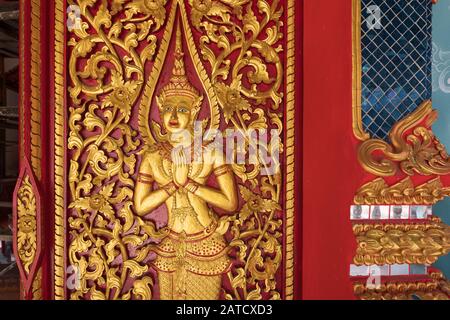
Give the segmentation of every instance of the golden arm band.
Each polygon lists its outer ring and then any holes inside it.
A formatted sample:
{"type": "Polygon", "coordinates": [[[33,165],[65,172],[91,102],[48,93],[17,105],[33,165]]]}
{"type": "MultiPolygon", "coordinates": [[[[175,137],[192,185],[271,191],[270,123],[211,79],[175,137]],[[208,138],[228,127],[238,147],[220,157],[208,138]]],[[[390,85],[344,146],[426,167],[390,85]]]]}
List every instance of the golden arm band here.
{"type": "Polygon", "coordinates": [[[174,182],[170,182],[162,187],[163,190],[170,196],[172,196],[178,189],[174,182]]]}
{"type": "Polygon", "coordinates": [[[153,176],[149,174],[139,173],[138,176],[138,182],[145,184],[153,185],[152,184],[154,183],[154,179],[153,176]]]}
{"type": "Polygon", "coordinates": [[[232,170],[229,165],[226,164],[219,167],[214,170],[214,173],[216,177],[219,177],[228,173],[232,173],[232,170]]]}
{"type": "Polygon", "coordinates": [[[194,194],[198,189],[199,188],[199,184],[194,181],[190,179],[188,179],[188,181],[184,187],[186,190],[194,194]]]}

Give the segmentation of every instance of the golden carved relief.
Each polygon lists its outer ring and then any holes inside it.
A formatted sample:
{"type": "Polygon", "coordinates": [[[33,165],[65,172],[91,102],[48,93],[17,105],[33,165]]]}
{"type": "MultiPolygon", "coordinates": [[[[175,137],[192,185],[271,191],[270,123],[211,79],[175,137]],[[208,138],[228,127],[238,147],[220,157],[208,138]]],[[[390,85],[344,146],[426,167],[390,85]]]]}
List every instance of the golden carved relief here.
{"type": "Polygon", "coordinates": [[[295,56],[296,47],[295,46],[295,20],[296,16],[295,9],[295,0],[288,0],[287,3],[287,51],[287,58],[288,66],[286,69],[286,125],[286,134],[287,138],[285,144],[286,168],[285,197],[285,211],[286,221],[285,225],[286,241],[285,248],[286,250],[284,259],[285,263],[285,298],[291,301],[294,297],[294,245],[295,201],[295,157],[295,136],[296,132],[294,124],[295,120],[296,97],[295,80],[296,75],[295,56]]]}
{"type": "MultiPolygon", "coordinates": [[[[70,95],[73,102],[69,114],[69,132],[70,166],[69,170],[70,214],[67,220],[70,228],[69,263],[78,269],[81,281],[79,288],[71,292],[72,299],[152,299],[154,281],[159,283],[161,298],[218,298],[221,293],[228,299],[281,299],[276,280],[282,257],[281,181],[282,171],[279,163],[275,175],[262,176],[258,173],[266,164],[262,161],[249,170],[245,165],[222,166],[218,153],[205,153],[213,165],[201,170],[182,161],[175,163],[169,156],[174,148],[171,115],[177,112],[177,125],[190,128],[203,104],[209,108],[209,116],[201,119],[206,129],[217,129],[222,125],[243,132],[253,129],[276,129],[281,136],[283,130],[281,113],[283,68],[280,57],[282,33],[282,7],[277,0],[271,1],[259,0],[187,1],[190,11],[182,0],[148,2],[144,0],[101,5],[95,10],[91,1],[68,1],[81,9],[81,28],[72,30],[69,39],[70,53],[69,57],[70,95]],[[168,225],[162,228],[144,216],[160,206],[164,202],[168,203],[168,225]],[[167,61],[174,61],[170,83],[159,87],[161,74],[167,61]],[[219,218],[207,205],[215,196],[217,201],[213,205],[233,214],[219,218]],[[200,86],[185,73],[185,59],[190,59],[200,86]],[[210,189],[205,180],[214,173],[220,185],[219,191],[210,189]],[[162,123],[150,119],[156,102],[162,123]],[[232,290],[222,289],[221,278],[226,273],[232,290]],[[238,191],[244,201],[242,209],[235,213],[238,191]],[[183,105],[183,110],[168,110],[173,103],[183,105]],[[196,44],[191,26],[202,35],[196,44]],[[130,121],[138,109],[138,127],[130,121]],[[206,290],[199,296],[198,283],[204,283],[206,290]],[[160,189],[152,190],[150,183],[159,184],[160,189]],[[169,49],[174,47],[174,57],[168,57],[169,49]],[[234,176],[238,177],[238,187],[233,186],[234,176]],[[207,262],[202,255],[214,257],[207,262]],[[231,239],[225,240],[223,235],[228,233],[231,239]],[[211,246],[214,252],[203,252],[211,246]],[[155,37],[161,30],[162,38],[155,37]]],[[[274,145],[268,144],[267,153],[275,152],[274,145]]],[[[293,107],[288,116],[293,120],[293,107]]]]}
{"type": "Polygon", "coordinates": [[[141,142],[136,138],[137,134],[128,123],[135,103],[144,84],[144,62],[152,60],[156,49],[154,32],[158,31],[165,18],[165,12],[162,1],[151,4],[141,1],[126,4],[117,3],[110,7],[104,1],[94,15],[91,1],[68,1],[80,7],[82,20],[80,29],[73,29],[68,44],[71,48],[69,64],[69,73],[72,83],[69,92],[76,107],[70,108],[69,123],[70,129],[68,147],[73,150],[69,172],[69,185],[72,201],[69,206],[76,214],[69,217],[68,221],[71,231],[70,245],[68,250],[70,264],[74,266],[81,281],[77,290],[72,292],[70,299],[128,299],[132,298],[151,299],[153,282],[147,275],[149,266],[142,262],[146,257],[147,247],[142,246],[149,236],[156,238],[154,225],[135,216],[131,210],[134,182],[130,177],[134,174],[136,162],[136,151],[141,142]],[[86,58],[85,70],[77,71],[77,62],[86,58]],[[125,9],[125,16],[117,19],[113,24],[112,16],[125,9]],[[124,288],[125,281],[130,277],[134,279],[132,287],[124,288]],[[82,130],[92,133],[88,138],[84,137],[82,130]],[[137,51],[138,44],[146,44],[144,49],[137,51]],[[126,52],[126,58],[119,55],[118,50],[126,52]],[[110,63],[107,70],[102,64],[106,62],[110,63]],[[131,255],[129,247],[134,249],[131,255]]]}
{"type": "Polygon", "coordinates": [[[54,143],[55,154],[54,159],[55,165],[54,169],[55,189],[55,240],[54,291],[55,299],[59,300],[66,298],[65,291],[65,244],[65,200],[66,190],[64,180],[65,171],[64,167],[65,141],[65,131],[64,127],[65,119],[65,82],[64,77],[65,73],[64,64],[65,66],[64,58],[65,47],[64,34],[66,26],[65,17],[65,0],[56,0],[55,3],[55,63],[54,67],[55,89],[55,125],[54,134],[55,138],[54,143]]]}
{"type": "Polygon", "coordinates": [[[397,123],[392,129],[389,135],[391,144],[379,139],[372,139],[364,141],[359,148],[358,155],[358,160],[365,170],[377,176],[393,176],[400,170],[409,175],[419,174],[426,175],[445,175],[450,173],[450,160],[444,146],[433,134],[431,127],[437,117],[437,111],[433,110],[431,101],[424,101],[418,109],[404,119],[397,123]]]}
{"type": "Polygon", "coordinates": [[[32,299],[35,300],[42,300],[42,268],[39,268],[37,272],[33,281],[32,288],[32,299]]]}
{"type": "Polygon", "coordinates": [[[41,44],[40,39],[40,12],[41,8],[40,4],[40,0],[32,0],[31,3],[31,72],[30,76],[31,80],[31,89],[30,122],[31,126],[30,130],[31,148],[31,163],[34,173],[39,180],[41,177],[41,97],[41,87],[40,83],[41,71],[41,52],[40,48],[41,44]]]}
{"type": "Polygon", "coordinates": [[[37,240],[37,225],[36,221],[37,207],[36,198],[30,180],[30,178],[27,174],[23,179],[17,193],[17,249],[18,255],[25,271],[28,274],[36,256],[37,240]]]}
{"type": "Polygon", "coordinates": [[[432,264],[437,261],[439,257],[444,256],[450,252],[450,227],[446,225],[437,217],[433,218],[424,222],[399,224],[354,224],[353,229],[358,245],[354,262],[357,265],[371,265],[375,264],[379,265],[392,264],[432,264]]]}
{"type": "Polygon", "coordinates": [[[412,179],[408,177],[394,185],[389,186],[383,178],[378,178],[366,184],[360,188],[355,196],[354,201],[355,204],[364,205],[373,205],[377,204],[380,205],[403,204],[407,205],[416,204],[426,204],[430,205],[435,204],[450,195],[450,187],[445,187],[443,186],[440,178],[438,177],[418,186],[414,186],[412,179]]]}
{"type": "Polygon", "coordinates": [[[355,283],[353,288],[356,296],[363,300],[449,300],[450,290],[450,284],[441,273],[432,273],[429,280],[425,281],[415,281],[393,282],[382,283],[379,288],[370,288],[364,283],[355,283]]]}

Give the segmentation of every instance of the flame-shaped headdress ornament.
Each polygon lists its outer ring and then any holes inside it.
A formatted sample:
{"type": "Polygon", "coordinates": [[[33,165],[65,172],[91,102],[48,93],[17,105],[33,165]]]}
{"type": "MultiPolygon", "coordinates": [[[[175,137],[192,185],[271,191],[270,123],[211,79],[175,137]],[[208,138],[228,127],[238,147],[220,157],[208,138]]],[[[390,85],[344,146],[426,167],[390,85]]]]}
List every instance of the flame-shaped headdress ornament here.
{"type": "Polygon", "coordinates": [[[169,83],[161,89],[161,92],[159,97],[163,102],[165,98],[172,96],[185,96],[194,100],[197,101],[200,97],[198,90],[193,87],[189,81],[186,75],[185,65],[183,59],[185,55],[182,48],[182,41],[181,36],[180,23],[178,23],[176,37],[176,49],[174,54],[175,60],[174,66],[172,71],[172,75],[169,83]]]}

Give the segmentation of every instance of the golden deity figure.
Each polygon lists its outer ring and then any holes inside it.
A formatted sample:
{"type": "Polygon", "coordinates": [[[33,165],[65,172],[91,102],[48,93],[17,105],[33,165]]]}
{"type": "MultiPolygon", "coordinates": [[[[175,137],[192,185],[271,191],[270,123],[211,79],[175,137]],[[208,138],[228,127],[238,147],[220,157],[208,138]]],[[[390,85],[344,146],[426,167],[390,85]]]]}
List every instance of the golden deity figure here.
{"type": "Polygon", "coordinates": [[[156,98],[163,127],[167,133],[165,139],[148,147],[142,158],[134,195],[134,207],[137,214],[141,216],[148,215],[156,209],[165,204],[168,212],[168,235],[155,248],[156,258],[152,263],[157,272],[161,299],[166,300],[214,300],[219,298],[223,274],[227,273],[232,265],[228,254],[228,245],[223,236],[227,230],[226,218],[219,220],[212,206],[231,213],[238,208],[238,196],[233,172],[225,160],[222,150],[203,145],[195,151],[192,145],[193,139],[186,139],[186,131],[193,138],[194,126],[202,104],[203,98],[199,91],[189,82],[185,69],[180,27],[178,26],[176,40],[175,60],[170,82],[162,88],[156,98]],[[218,187],[210,187],[207,182],[212,173],[216,178],[218,187]]]}

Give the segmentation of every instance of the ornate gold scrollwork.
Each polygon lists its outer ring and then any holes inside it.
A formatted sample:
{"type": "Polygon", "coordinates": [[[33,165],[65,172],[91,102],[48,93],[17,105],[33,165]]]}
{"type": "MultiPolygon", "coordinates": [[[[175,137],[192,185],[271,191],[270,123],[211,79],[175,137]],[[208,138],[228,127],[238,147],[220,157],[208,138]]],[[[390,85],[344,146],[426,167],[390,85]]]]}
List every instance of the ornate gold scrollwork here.
{"type": "MultiPolygon", "coordinates": [[[[256,1],[242,0],[203,1],[192,0],[188,3],[192,6],[191,21],[194,27],[204,32],[199,45],[202,56],[211,68],[211,79],[225,123],[241,132],[250,130],[275,128],[281,134],[283,129],[281,116],[278,112],[284,94],[280,91],[283,77],[283,67],[280,57],[283,48],[279,42],[283,36],[281,29],[283,24],[281,20],[283,9],[278,0],[270,1],[260,0],[256,1]],[[258,19],[254,11],[254,2],[262,18],[258,19]],[[218,54],[213,51],[213,45],[222,49],[218,54]],[[271,64],[275,71],[272,76],[268,71],[271,64]],[[249,88],[243,83],[250,83],[249,88]]],[[[262,177],[258,174],[264,165],[262,161],[250,171],[245,166],[233,165],[234,172],[242,181],[240,188],[241,194],[246,203],[234,221],[231,230],[233,237],[230,245],[236,248],[236,262],[243,266],[231,270],[228,276],[233,290],[226,293],[226,299],[235,299],[252,300],[261,299],[263,292],[269,293],[269,298],[278,299],[282,296],[276,289],[275,275],[280,267],[282,254],[281,239],[282,220],[278,216],[281,187],[281,172],[278,164],[275,175],[262,177]],[[263,193],[255,194],[245,187],[246,182],[254,190],[259,187],[263,193]]],[[[270,144],[267,149],[269,155],[274,153],[276,146],[270,144]]],[[[289,3],[292,10],[293,3],[289,3]]]]}
{"type": "Polygon", "coordinates": [[[161,234],[151,222],[142,220],[133,214],[131,207],[132,203],[134,182],[131,178],[135,171],[136,157],[135,153],[141,142],[129,124],[132,111],[144,85],[144,64],[153,59],[156,49],[156,33],[166,19],[165,1],[149,2],[145,1],[121,2],[108,5],[104,1],[93,15],[93,1],[68,1],[79,6],[83,20],[80,29],[73,29],[69,45],[71,49],[69,68],[72,85],[69,90],[74,104],[70,110],[69,123],[70,129],[68,147],[73,151],[70,163],[69,180],[72,214],[68,220],[71,231],[69,254],[70,264],[76,268],[81,284],[71,295],[71,299],[81,299],[87,296],[93,299],[128,299],[132,298],[151,299],[153,282],[148,271],[148,265],[142,262],[147,257],[151,244],[144,244],[151,237],[155,242],[161,234]],[[134,279],[131,286],[125,287],[125,281],[130,277],[134,279]],[[86,61],[81,72],[77,68],[79,61],[86,61]],[[85,138],[83,131],[91,133],[85,138]],[[123,11],[125,16],[117,17],[123,11]]]}
{"type": "Polygon", "coordinates": [[[444,187],[439,177],[431,180],[419,186],[414,186],[412,179],[408,177],[393,186],[388,185],[383,178],[379,178],[366,184],[359,189],[354,199],[354,204],[365,205],[377,205],[403,204],[407,205],[414,204],[426,204],[430,205],[442,200],[447,196],[450,196],[450,187],[444,187]]]}
{"type": "Polygon", "coordinates": [[[374,288],[368,287],[366,283],[355,283],[353,288],[356,296],[363,300],[449,300],[450,290],[450,284],[448,280],[446,280],[442,273],[432,273],[429,280],[425,281],[417,281],[389,282],[381,284],[379,288],[374,288]]]}
{"type": "Polygon", "coordinates": [[[287,86],[286,95],[286,134],[287,138],[285,144],[286,168],[285,197],[285,214],[286,218],[285,226],[286,240],[285,244],[286,250],[284,259],[285,263],[285,298],[289,300],[294,298],[294,240],[295,206],[295,179],[295,152],[296,148],[295,139],[296,134],[295,123],[296,96],[295,81],[296,76],[295,55],[296,48],[295,36],[296,32],[295,19],[295,0],[288,0],[287,9],[287,58],[288,66],[286,69],[286,82],[287,86]]]}
{"type": "Polygon", "coordinates": [[[31,87],[30,122],[31,156],[31,163],[34,172],[37,178],[41,179],[41,86],[40,82],[41,72],[41,61],[40,22],[41,24],[40,13],[41,9],[40,0],[31,0],[31,70],[30,75],[31,81],[30,83],[31,87]]]}
{"type": "Polygon", "coordinates": [[[25,271],[28,274],[35,259],[37,248],[37,220],[36,222],[37,206],[36,199],[30,179],[30,178],[27,174],[23,179],[17,193],[17,249],[18,255],[25,271]]]}
{"type": "MultiPolygon", "coordinates": [[[[233,0],[207,1],[189,0],[190,18],[182,0],[173,0],[168,18],[167,1],[123,1],[108,5],[104,2],[94,9],[92,1],[68,1],[81,9],[81,28],[71,30],[69,72],[71,83],[69,90],[72,102],[69,114],[69,135],[68,146],[70,150],[69,188],[71,196],[69,222],[70,234],[68,252],[70,264],[76,268],[81,281],[79,288],[71,292],[71,298],[111,299],[152,298],[153,278],[146,259],[153,243],[167,234],[167,229],[158,230],[153,223],[142,219],[133,214],[132,205],[136,156],[144,141],[151,144],[154,139],[148,123],[151,101],[167,50],[178,7],[191,57],[208,98],[211,110],[210,129],[218,128],[221,114],[227,125],[244,133],[251,129],[275,129],[282,135],[282,113],[278,112],[283,96],[282,90],[283,66],[281,62],[282,16],[283,9],[278,0],[268,1],[233,0]],[[139,119],[139,134],[129,123],[141,95],[139,119]],[[189,22],[202,34],[198,45],[201,55],[198,55],[189,22]],[[207,75],[200,57],[210,66],[211,74],[207,75]],[[148,81],[145,76],[147,63],[152,64],[148,81]],[[165,26],[163,38],[158,41],[156,34],[165,26]],[[260,11],[261,21],[254,12],[255,8],[260,11]]],[[[252,168],[234,164],[233,169],[240,180],[240,191],[245,204],[236,216],[230,219],[232,240],[230,245],[235,253],[235,266],[228,275],[233,290],[225,293],[227,299],[260,299],[264,296],[274,299],[280,298],[275,277],[281,265],[282,249],[281,189],[282,185],[280,164],[275,164],[275,174],[267,176],[258,175],[265,165],[263,161],[252,168]]],[[[277,145],[268,144],[267,151],[269,155],[276,151],[277,145]]],[[[293,106],[288,116],[293,119],[293,106]]],[[[57,41],[57,50],[62,48],[57,41]]]]}
{"type": "Polygon", "coordinates": [[[60,300],[66,298],[65,273],[65,249],[66,237],[65,233],[66,217],[65,203],[66,191],[64,180],[65,172],[64,166],[65,162],[64,156],[66,152],[65,145],[65,139],[66,135],[64,125],[66,120],[65,115],[66,110],[65,93],[65,64],[65,47],[64,34],[66,26],[65,17],[65,0],[55,0],[55,40],[54,51],[55,57],[54,66],[55,90],[54,94],[55,115],[54,144],[55,154],[54,159],[55,165],[54,169],[55,189],[55,244],[54,257],[55,261],[54,266],[54,289],[55,299],[60,300]]]}
{"type": "Polygon", "coordinates": [[[392,176],[396,174],[399,168],[407,175],[412,175],[416,173],[424,175],[445,175],[450,173],[450,160],[445,148],[435,136],[430,128],[437,117],[437,112],[433,110],[431,101],[425,101],[410,115],[396,124],[393,128],[389,135],[391,144],[379,139],[372,139],[364,141],[359,148],[358,155],[358,160],[365,170],[377,176],[392,176]]]}
{"type": "Polygon", "coordinates": [[[354,224],[353,229],[358,245],[354,262],[357,265],[371,265],[375,264],[379,265],[392,264],[431,264],[437,261],[438,258],[445,255],[450,252],[450,227],[446,225],[437,217],[432,218],[423,223],[385,224],[354,224]]]}
{"type": "Polygon", "coordinates": [[[36,273],[34,281],[33,279],[32,290],[32,296],[33,300],[42,300],[42,268],[39,268],[37,272],[36,273]]]}

